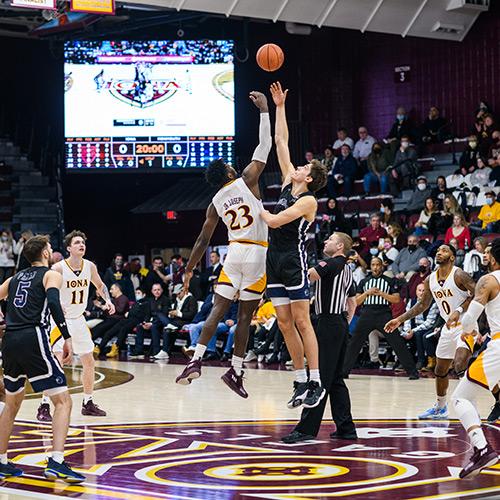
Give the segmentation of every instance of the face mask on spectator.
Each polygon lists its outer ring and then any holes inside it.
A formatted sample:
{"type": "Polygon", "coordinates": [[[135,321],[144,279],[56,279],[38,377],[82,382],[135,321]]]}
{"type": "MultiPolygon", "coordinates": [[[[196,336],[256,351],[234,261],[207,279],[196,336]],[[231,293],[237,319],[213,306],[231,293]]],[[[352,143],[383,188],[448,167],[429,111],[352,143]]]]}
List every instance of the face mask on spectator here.
{"type": "Polygon", "coordinates": [[[490,197],[489,197],[487,198],[486,199],[486,204],[491,205],[489,206],[493,205],[494,201],[494,199],[490,197]]]}
{"type": "Polygon", "coordinates": [[[140,293],[136,293],[135,295],[136,301],[139,301],[143,299],[143,295],[140,293]]]}
{"type": "Polygon", "coordinates": [[[407,148],[409,146],[409,142],[407,141],[403,141],[402,140],[401,145],[403,148],[407,148]]]}
{"type": "Polygon", "coordinates": [[[384,214],[385,212],[385,207],[382,206],[380,209],[380,213],[384,214]]]}
{"type": "Polygon", "coordinates": [[[1,237],[1,240],[5,242],[8,241],[8,236],[5,236],[5,235],[1,237]]]}
{"type": "Polygon", "coordinates": [[[423,265],[419,266],[419,269],[418,269],[420,273],[425,273],[427,270],[427,266],[423,265]]]}
{"type": "Polygon", "coordinates": [[[405,119],[405,115],[403,114],[397,114],[397,116],[396,116],[399,121],[403,121],[405,119]]]}
{"type": "Polygon", "coordinates": [[[374,256],[378,255],[378,249],[376,248],[370,248],[370,254],[374,256]]]}
{"type": "Polygon", "coordinates": [[[426,183],[418,183],[417,186],[418,189],[422,191],[426,189],[427,186],[426,183]]]}
{"type": "Polygon", "coordinates": [[[389,242],[385,242],[384,245],[384,249],[388,250],[388,249],[392,248],[392,243],[389,242]]]}
{"type": "Polygon", "coordinates": [[[411,251],[415,251],[417,247],[417,245],[413,244],[408,244],[408,250],[411,251]]]}
{"type": "Polygon", "coordinates": [[[469,141],[469,143],[468,143],[471,148],[474,149],[476,148],[477,144],[477,142],[475,141],[469,141]]]}

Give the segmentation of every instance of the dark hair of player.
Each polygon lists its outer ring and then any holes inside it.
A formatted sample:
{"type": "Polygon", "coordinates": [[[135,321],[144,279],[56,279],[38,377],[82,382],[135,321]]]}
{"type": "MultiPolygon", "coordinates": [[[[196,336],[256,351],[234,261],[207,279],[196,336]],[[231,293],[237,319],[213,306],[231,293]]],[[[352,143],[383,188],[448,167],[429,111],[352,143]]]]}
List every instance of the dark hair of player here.
{"type": "Polygon", "coordinates": [[[40,260],[42,255],[43,250],[45,250],[51,238],[47,235],[36,235],[29,239],[25,244],[23,250],[24,255],[30,264],[40,260]]]}
{"type": "Polygon", "coordinates": [[[87,240],[86,234],[81,231],[77,230],[74,230],[65,236],[64,243],[66,248],[70,246],[71,246],[73,238],[80,237],[86,242],[87,240]]]}
{"type": "Polygon", "coordinates": [[[492,256],[493,256],[496,262],[500,264],[500,238],[496,238],[492,243],[490,252],[492,256]]]}
{"type": "Polygon", "coordinates": [[[311,167],[309,176],[313,178],[308,184],[308,189],[313,192],[317,192],[326,185],[327,181],[327,171],[326,166],[322,165],[320,161],[313,159],[310,163],[311,167]]]}
{"type": "Polygon", "coordinates": [[[208,183],[209,184],[214,187],[220,188],[230,180],[228,176],[228,169],[226,165],[222,159],[218,159],[211,162],[208,166],[205,172],[205,178],[208,183]]]}

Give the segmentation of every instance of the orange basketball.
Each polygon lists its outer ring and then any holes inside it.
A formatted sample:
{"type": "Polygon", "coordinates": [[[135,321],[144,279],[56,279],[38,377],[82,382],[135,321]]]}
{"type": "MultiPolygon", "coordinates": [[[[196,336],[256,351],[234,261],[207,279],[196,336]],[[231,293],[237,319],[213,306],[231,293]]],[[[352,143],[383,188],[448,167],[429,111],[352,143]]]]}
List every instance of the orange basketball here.
{"type": "Polygon", "coordinates": [[[275,44],[269,43],[261,46],[257,52],[256,57],[256,61],[260,68],[268,72],[272,72],[278,70],[282,65],[284,61],[284,54],[282,50],[279,46],[275,44]]]}

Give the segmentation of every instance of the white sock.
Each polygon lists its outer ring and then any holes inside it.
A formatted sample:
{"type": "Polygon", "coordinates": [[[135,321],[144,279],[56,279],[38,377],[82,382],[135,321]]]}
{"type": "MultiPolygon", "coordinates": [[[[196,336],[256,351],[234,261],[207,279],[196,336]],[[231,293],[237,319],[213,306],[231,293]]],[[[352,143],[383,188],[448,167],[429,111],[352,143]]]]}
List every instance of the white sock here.
{"type": "Polygon", "coordinates": [[[202,359],[204,354],[205,354],[207,347],[208,346],[198,343],[196,346],[193,356],[192,360],[197,360],[202,359]]]}
{"type": "Polygon", "coordinates": [[[83,403],[86,404],[91,400],[92,400],[92,394],[84,394],[84,396],[83,403]]]}
{"type": "Polygon", "coordinates": [[[484,448],[487,444],[484,434],[481,428],[481,420],[473,404],[466,399],[460,398],[456,398],[453,402],[455,411],[465,430],[475,427],[474,429],[468,432],[472,444],[480,449],[484,448]]]}
{"type": "Polygon", "coordinates": [[[5,406],[5,403],[0,401],[0,414],[2,413],[5,406]]]}
{"type": "Polygon", "coordinates": [[[59,452],[53,451],[51,454],[52,459],[56,462],[60,464],[62,464],[64,460],[64,454],[63,452],[59,452]]]}
{"type": "Polygon", "coordinates": [[[42,397],[41,404],[49,404],[50,402],[50,398],[48,396],[44,395],[42,397]]]}
{"type": "Polygon", "coordinates": [[[238,375],[241,375],[243,371],[242,369],[243,367],[243,359],[244,358],[233,355],[232,358],[232,363],[231,361],[232,366],[238,375]]]}
{"type": "Polygon", "coordinates": [[[3,454],[0,454],[0,464],[5,465],[8,463],[7,454],[7,453],[3,454]]]}
{"type": "Polygon", "coordinates": [[[309,373],[310,377],[310,380],[317,381],[315,382],[321,383],[319,369],[311,369],[309,373]]]}
{"type": "Polygon", "coordinates": [[[305,369],[306,368],[302,369],[295,370],[295,381],[299,382],[300,383],[304,383],[308,381],[307,376],[307,374],[305,369]]]}
{"type": "Polygon", "coordinates": [[[442,408],[441,409],[445,407],[447,403],[447,397],[446,395],[444,396],[437,396],[437,404],[438,408],[442,408]]]}
{"type": "Polygon", "coordinates": [[[483,449],[487,446],[487,442],[485,438],[483,430],[479,427],[480,428],[476,428],[468,433],[469,437],[471,441],[472,445],[479,449],[483,449]]]}

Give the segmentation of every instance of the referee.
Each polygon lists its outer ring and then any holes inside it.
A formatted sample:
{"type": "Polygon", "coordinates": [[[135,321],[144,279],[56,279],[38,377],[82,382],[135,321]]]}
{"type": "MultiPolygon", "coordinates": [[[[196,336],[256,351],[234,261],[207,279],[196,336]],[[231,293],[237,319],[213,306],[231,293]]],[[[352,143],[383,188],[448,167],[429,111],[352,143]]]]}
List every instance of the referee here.
{"type": "MultiPolygon", "coordinates": [[[[349,393],[342,376],[343,366],[348,337],[348,325],[356,309],[355,288],[351,269],[346,262],[346,257],[352,246],[352,239],[344,233],[335,232],[325,241],[324,252],[329,258],[319,263],[316,267],[309,270],[310,281],[317,281],[315,300],[315,305],[318,322],[316,332],[319,348],[319,365],[321,381],[330,398],[331,412],[337,431],[331,434],[331,438],[358,439],[352,418],[349,393]]],[[[299,422],[291,433],[281,439],[286,443],[294,443],[315,438],[319,431],[327,400],[325,396],[316,407],[304,409],[299,422]]]]}

